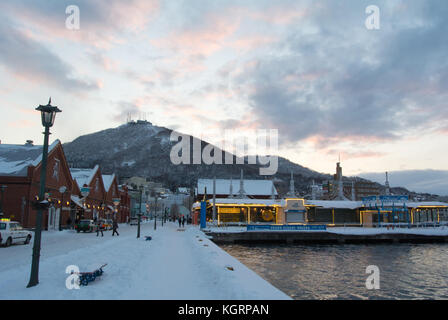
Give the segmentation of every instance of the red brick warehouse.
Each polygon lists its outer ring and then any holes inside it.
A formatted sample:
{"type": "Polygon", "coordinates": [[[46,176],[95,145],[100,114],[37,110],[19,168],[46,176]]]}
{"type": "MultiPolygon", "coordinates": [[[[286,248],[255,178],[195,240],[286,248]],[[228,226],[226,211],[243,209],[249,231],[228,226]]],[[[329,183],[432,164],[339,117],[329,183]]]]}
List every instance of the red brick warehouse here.
{"type": "MultiPolygon", "coordinates": [[[[40,177],[42,154],[42,146],[34,146],[30,141],[23,145],[14,145],[0,144],[0,185],[5,186],[2,201],[3,216],[12,220],[19,221],[24,227],[34,227],[36,222],[36,217],[37,211],[33,209],[32,204],[38,197],[40,185],[40,177]]],[[[63,222],[70,216],[70,198],[73,187],[73,182],[62,146],[58,139],[49,146],[46,182],[46,192],[51,203],[51,208],[43,213],[43,224],[44,228],[48,228],[49,224],[54,225],[59,224],[59,216],[63,222]],[[66,190],[64,194],[60,193],[60,188],[64,186],[66,190]],[[61,215],[58,214],[62,211],[61,215]]]]}

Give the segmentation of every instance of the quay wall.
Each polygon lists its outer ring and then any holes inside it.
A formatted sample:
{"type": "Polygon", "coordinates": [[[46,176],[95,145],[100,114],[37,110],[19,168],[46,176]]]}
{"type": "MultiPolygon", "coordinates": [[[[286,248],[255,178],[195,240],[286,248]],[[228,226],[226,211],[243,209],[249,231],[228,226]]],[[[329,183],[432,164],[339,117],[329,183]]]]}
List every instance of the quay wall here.
{"type": "Polygon", "coordinates": [[[426,235],[401,233],[367,234],[363,235],[351,234],[342,234],[327,232],[297,232],[252,231],[248,232],[206,232],[212,241],[218,244],[245,243],[284,243],[288,244],[301,243],[334,243],[338,244],[351,243],[448,243],[448,235],[426,235]]]}

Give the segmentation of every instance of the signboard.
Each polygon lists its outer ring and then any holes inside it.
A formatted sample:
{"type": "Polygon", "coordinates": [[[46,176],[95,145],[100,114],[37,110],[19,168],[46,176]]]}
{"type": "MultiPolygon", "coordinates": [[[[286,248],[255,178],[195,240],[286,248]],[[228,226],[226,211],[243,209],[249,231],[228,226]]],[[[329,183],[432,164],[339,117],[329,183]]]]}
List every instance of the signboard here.
{"type": "Polygon", "coordinates": [[[83,197],[87,197],[87,196],[90,192],[90,187],[82,187],[80,190],[81,194],[83,197]]]}
{"type": "Polygon", "coordinates": [[[365,206],[368,207],[376,207],[378,205],[377,196],[370,196],[366,197],[362,197],[362,201],[365,206]]]}
{"type": "Polygon", "coordinates": [[[367,197],[362,197],[362,201],[365,202],[373,202],[375,201],[376,203],[377,197],[378,196],[369,196],[367,197]]]}
{"type": "Polygon", "coordinates": [[[379,198],[383,203],[386,202],[407,202],[409,199],[407,195],[386,195],[382,196],[379,196],[379,198]]]}
{"type": "Polygon", "coordinates": [[[405,205],[406,203],[409,199],[407,195],[382,195],[380,196],[376,196],[364,197],[362,198],[363,204],[367,207],[373,208],[377,208],[386,206],[405,205]]]}
{"type": "Polygon", "coordinates": [[[247,225],[247,231],[300,231],[325,231],[326,229],[326,225],[249,225],[251,224],[247,225]]]}
{"type": "Polygon", "coordinates": [[[218,213],[224,213],[239,214],[241,212],[240,208],[224,207],[218,207],[218,213]]]}

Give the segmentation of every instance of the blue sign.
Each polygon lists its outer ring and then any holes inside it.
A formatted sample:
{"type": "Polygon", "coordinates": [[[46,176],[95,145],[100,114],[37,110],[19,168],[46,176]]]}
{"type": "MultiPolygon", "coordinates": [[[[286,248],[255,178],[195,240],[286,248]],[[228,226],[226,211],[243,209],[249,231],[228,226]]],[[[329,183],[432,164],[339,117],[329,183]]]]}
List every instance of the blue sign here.
{"type": "Polygon", "coordinates": [[[200,217],[200,227],[201,229],[206,228],[206,211],[207,203],[204,201],[201,202],[200,217]]]}
{"type": "Polygon", "coordinates": [[[379,199],[383,202],[404,202],[408,201],[408,196],[406,195],[395,195],[397,196],[389,195],[384,195],[379,197],[379,199]]]}
{"type": "Polygon", "coordinates": [[[267,230],[274,231],[325,231],[326,229],[326,225],[249,225],[251,224],[247,225],[247,231],[267,230]]]}
{"type": "Polygon", "coordinates": [[[362,201],[365,202],[373,202],[377,200],[377,196],[368,196],[366,197],[362,197],[362,201]]]}

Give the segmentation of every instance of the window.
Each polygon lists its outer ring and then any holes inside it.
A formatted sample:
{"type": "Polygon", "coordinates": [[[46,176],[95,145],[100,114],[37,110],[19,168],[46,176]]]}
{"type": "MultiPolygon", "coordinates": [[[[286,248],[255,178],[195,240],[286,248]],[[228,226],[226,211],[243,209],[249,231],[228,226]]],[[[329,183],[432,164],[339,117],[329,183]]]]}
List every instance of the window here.
{"type": "Polygon", "coordinates": [[[0,223],[0,230],[6,230],[6,223],[0,223]]]}

